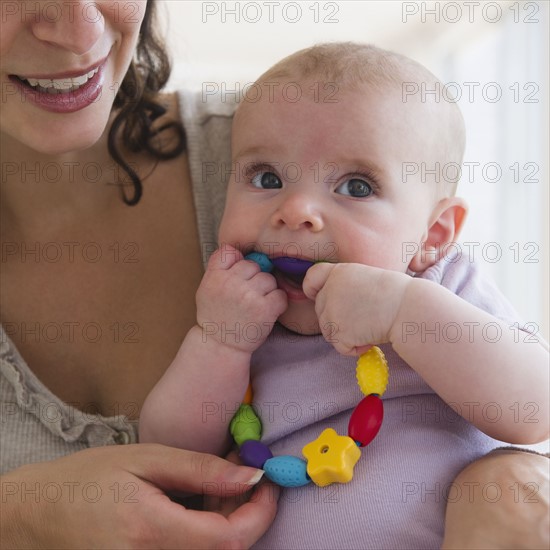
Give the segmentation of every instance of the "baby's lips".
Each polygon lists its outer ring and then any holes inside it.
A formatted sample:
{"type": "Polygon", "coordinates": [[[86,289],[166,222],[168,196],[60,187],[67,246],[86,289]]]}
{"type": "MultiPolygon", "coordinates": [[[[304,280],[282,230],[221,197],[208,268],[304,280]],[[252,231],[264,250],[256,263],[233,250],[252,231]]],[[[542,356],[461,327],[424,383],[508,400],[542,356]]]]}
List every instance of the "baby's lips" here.
{"type": "Polygon", "coordinates": [[[288,274],[293,275],[303,276],[312,265],[314,265],[314,262],[307,260],[297,258],[289,257],[278,257],[271,260],[273,264],[276,268],[284,273],[288,274]]]}

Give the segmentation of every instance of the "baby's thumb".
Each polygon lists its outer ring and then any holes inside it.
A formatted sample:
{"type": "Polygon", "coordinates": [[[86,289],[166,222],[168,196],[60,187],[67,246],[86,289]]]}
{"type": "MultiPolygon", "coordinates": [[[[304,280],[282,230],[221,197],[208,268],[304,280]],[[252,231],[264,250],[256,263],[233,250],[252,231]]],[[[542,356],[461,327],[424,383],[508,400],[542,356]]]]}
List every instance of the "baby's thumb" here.
{"type": "Polygon", "coordinates": [[[324,262],[322,263],[318,263],[309,268],[303,281],[302,287],[305,294],[310,300],[315,301],[317,295],[323,288],[335,264],[324,262]]]}

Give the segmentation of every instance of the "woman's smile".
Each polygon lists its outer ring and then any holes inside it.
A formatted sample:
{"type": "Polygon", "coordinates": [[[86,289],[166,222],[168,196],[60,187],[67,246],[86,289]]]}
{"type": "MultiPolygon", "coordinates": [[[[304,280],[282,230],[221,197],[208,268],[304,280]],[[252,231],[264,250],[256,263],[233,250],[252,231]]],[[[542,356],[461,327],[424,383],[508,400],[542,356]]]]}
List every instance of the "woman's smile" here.
{"type": "Polygon", "coordinates": [[[23,96],[23,100],[31,102],[35,105],[47,111],[58,113],[72,113],[85,108],[96,101],[101,94],[104,81],[103,74],[105,65],[109,55],[103,60],[84,70],[68,72],[61,75],[38,75],[26,76],[10,75],[9,78],[23,96]]]}

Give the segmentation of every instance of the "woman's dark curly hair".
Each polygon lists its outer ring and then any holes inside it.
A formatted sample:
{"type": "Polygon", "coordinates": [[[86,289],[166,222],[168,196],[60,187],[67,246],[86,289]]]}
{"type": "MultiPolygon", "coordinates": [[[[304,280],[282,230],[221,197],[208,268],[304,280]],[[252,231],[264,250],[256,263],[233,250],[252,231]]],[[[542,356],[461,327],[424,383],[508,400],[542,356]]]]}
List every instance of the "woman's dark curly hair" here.
{"type": "Polygon", "coordinates": [[[124,159],[119,149],[119,134],[123,146],[133,152],[146,151],[156,159],[163,160],[174,158],[183,152],[186,146],[185,130],[179,121],[169,121],[153,130],[154,121],[166,113],[166,109],[156,101],[156,96],[168,80],[171,70],[171,64],[166,51],[164,41],[158,36],[155,24],[156,0],[148,0],[145,14],[141,26],[135,55],[120,87],[114,102],[113,108],[118,111],[108,135],[108,147],[110,155],[129,177],[133,186],[133,197],[128,197],[121,186],[123,199],[126,204],[132,206],[138,203],[142,195],[142,181],[136,172],[124,159]],[[171,137],[169,146],[163,145],[160,139],[154,139],[168,130],[171,137]]]}

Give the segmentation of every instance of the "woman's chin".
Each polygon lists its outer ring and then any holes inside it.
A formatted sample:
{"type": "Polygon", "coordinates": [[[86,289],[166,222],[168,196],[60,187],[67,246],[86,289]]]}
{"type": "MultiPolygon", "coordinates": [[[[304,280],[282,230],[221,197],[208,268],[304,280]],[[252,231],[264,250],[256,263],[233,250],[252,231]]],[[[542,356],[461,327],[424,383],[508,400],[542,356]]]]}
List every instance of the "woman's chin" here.
{"type": "Polygon", "coordinates": [[[20,105],[16,105],[11,114],[6,106],[6,114],[3,113],[2,130],[2,138],[12,139],[41,155],[56,156],[83,150],[93,147],[105,134],[110,115],[110,104],[94,104],[88,108],[71,114],[63,114],[49,113],[37,108],[27,107],[22,111],[20,105]]]}

